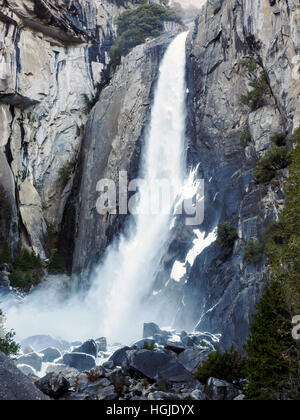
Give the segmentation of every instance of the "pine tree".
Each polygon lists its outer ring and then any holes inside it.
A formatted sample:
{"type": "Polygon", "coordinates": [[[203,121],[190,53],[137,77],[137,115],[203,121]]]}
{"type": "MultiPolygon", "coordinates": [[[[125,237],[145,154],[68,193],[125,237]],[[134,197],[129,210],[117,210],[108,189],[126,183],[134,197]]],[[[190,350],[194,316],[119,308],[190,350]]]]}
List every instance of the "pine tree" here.
{"type": "Polygon", "coordinates": [[[265,288],[261,299],[256,306],[257,311],[250,327],[250,335],[245,348],[248,355],[248,360],[246,364],[246,372],[249,383],[247,387],[247,395],[249,399],[256,400],[273,400],[280,399],[282,390],[289,387],[289,379],[292,373],[289,352],[295,345],[294,341],[291,334],[292,329],[291,314],[286,303],[285,290],[283,284],[278,281],[272,280],[265,288]]]}

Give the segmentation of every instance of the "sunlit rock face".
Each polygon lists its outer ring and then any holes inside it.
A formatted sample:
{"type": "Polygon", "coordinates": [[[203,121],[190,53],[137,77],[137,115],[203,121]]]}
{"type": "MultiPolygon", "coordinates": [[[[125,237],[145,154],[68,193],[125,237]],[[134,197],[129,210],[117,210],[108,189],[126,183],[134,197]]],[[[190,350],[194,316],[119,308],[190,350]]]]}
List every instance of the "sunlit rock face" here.
{"type": "Polygon", "coordinates": [[[7,201],[11,209],[4,219],[5,231],[1,228],[0,237],[8,238],[14,251],[18,245],[29,245],[44,258],[47,254],[47,226],[56,231],[61,221],[65,203],[72,183],[72,177],[67,176],[64,180],[60,174],[61,169],[69,165],[70,171],[75,167],[89,111],[89,101],[95,97],[100,86],[105,80],[104,72],[109,62],[108,52],[116,34],[115,18],[125,9],[110,1],[93,1],[78,0],[74,2],[62,1],[42,1],[16,0],[0,2],[0,39],[1,43],[0,62],[0,126],[1,130],[0,149],[1,159],[5,161],[1,167],[1,183],[7,192],[7,201]]]}

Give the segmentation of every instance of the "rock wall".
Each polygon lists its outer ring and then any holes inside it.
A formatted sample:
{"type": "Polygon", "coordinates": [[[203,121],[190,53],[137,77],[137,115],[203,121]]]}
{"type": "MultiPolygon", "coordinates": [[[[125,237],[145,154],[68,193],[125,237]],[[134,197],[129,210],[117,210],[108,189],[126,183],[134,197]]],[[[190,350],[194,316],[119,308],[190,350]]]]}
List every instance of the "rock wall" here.
{"type": "Polygon", "coordinates": [[[1,199],[10,210],[4,212],[1,205],[0,224],[0,238],[8,239],[14,251],[20,246],[30,246],[44,258],[48,253],[47,244],[48,231],[54,232],[58,230],[64,207],[72,185],[72,173],[76,163],[91,103],[99,88],[106,78],[105,72],[109,61],[108,52],[116,34],[115,19],[124,9],[115,2],[107,0],[59,0],[55,1],[41,0],[0,1],[0,131],[0,167],[1,199]]]}
{"type": "Polygon", "coordinates": [[[161,59],[175,32],[181,29],[176,24],[168,28],[168,33],[155,40],[136,47],[130,54],[123,59],[110,83],[101,93],[97,104],[91,114],[86,130],[81,157],[81,166],[78,171],[74,186],[73,193],[66,208],[63,224],[60,247],[61,251],[65,256],[70,269],[76,271],[80,268],[84,279],[89,274],[94,264],[98,262],[106,247],[121,230],[126,216],[119,215],[116,207],[116,214],[99,215],[96,205],[99,194],[96,187],[99,180],[104,179],[111,179],[119,186],[119,171],[127,171],[129,181],[137,177],[138,173],[140,152],[147,123],[155,84],[161,59]],[[71,260],[67,257],[74,255],[71,260]]]}
{"type": "MultiPolygon", "coordinates": [[[[214,244],[206,248],[196,259],[192,267],[187,264],[187,274],[177,282],[164,275],[155,285],[162,288],[156,298],[163,302],[162,317],[169,312],[176,315],[175,326],[189,329],[193,328],[223,334],[223,347],[230,347],[233,342],[240,348],[247,338],[249,322],[264,282],[268,275],[265,260],[255,265],[246,262],[243,257],[244,247],[250,239],[261,240],[264,232],[270,221],[275,220],[284,202],[282,187],[287,170],[282,170],[271,183],[265,186],[255,185],[253,177],[258,160],[271,146],[270,135],[279,132],[290,133],[300,125],[299,80],[299,28],[300,6],[298,1],[285,1],[229,0],[220,2],[213,0],[208,0],[190,33],[187,45],[188,63],[189,103],[188,134],[190,139],[189,152],[189,161],[192,166],[199,165],[198,175],[205,179],[205,222],[199,229],[209,234],[221,221],[229,221],[238,228],[239,239],[236,241],[232,256],[225,258],[220,248],[214,244]],[[241,104],[241,95],[250,90],[249,84],[253,79],[252,73],[238,71],[240,60],[244,58],[254,59],[267,76],[268,92],[265,96],[263,106],[253,112],[241,104]],[[252,139],[246,144],[240,141],[243,132],[249,133],[252,139]]],[[[162,272],[170,274],[175,260],[184,262],[195,236],[180,224],[162,262],[162,272]]]]}

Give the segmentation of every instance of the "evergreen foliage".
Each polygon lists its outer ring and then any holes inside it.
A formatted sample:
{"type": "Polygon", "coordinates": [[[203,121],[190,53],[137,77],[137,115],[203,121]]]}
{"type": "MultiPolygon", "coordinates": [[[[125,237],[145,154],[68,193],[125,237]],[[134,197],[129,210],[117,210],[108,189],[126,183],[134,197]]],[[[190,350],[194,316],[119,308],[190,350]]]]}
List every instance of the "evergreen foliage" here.
{"type": "Polygon", "coordinates": [[[128,10],[121,14],[117,21],[118,31],[118,38],[115,43],[111,48],[111,62],[113,67],[117,66],[121,61],[121,57],[127,54],[132,48],[145,42],[147,38],[154,38],[159,36],[163,31],[163,25],[165,21],[181,22],[179,17],[174,10],[164,6],[156,4],[143,4],[137,8],[128,10]]]}
{"type": "Polygon", "coordinates": [[[202,365],[198,367],[194,377],[202,383],[206,383],[209,378],[212,377],[223,380],[225,380],[231,383],[233,382],[238,383],[245,378],[245,358],[238,352],[232,346],[230,350],[222,353],[219,347],[215,353],[210,354],[207,359],[202,365]]]}
{"type": "Polygon", "coordinates": [[[219,245],[223,248],[232,249],[234,245],[235,241],[238,237],[237,230],[234,226],[232,226],[230,222],[221,222],[223,223],[219,223],[217,231],[217,239],[216,243],[219,245]]]}
{"type": "MultiPolygon", "coordinates": [[[[14,340],[15,335],[14,331],[10,331],[6,333],[2,336],[4,337],[0,336],[0,351],[4,353],[4,354],[8,356],[15,355],[17,354],[20,348],[20,347],[14,340]]],[[[0,308],[0,317],[3,321],[3,314],[0,308]]]]}
{"type": "Polygon", "coordinates": [[[252,240],[250,240],[246,245],[244,249],[244,259],[249,262],[255,264],[261,261],[263,257],[264,253],[264,244],[258,241],[252,240]]]}

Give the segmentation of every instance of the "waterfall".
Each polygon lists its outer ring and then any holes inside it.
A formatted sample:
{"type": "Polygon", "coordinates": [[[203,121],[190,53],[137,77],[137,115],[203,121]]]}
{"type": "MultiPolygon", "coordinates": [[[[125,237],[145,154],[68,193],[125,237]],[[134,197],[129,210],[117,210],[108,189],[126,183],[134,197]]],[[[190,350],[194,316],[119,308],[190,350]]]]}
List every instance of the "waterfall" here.
{"type": "Polygon", "coordinates": [[[8,325],[16,329],[17,333],[31,335],[41,333],[48,333],[68,339],[86,339],[100,335],[107,336],[110,342],[115,341],[126,343],[141,336],[143,321],[152,321],[152,311],[147,310],[147,295],[151,290],[163,248],[168,239],[172,212],[176,195],[182,191],[185,175],[185,151],[184,142],[186,112],[185,108],[186,98],[185,69],[186,65],[185,46],[187,33],[182,33],[173,40],[167,50],[161,63],[144,148],[142,152],[140,177],[144,180],[139,189],[139,200],[136,206],[135,215],[131,216],[129,234],[122,236],[107,249],[104,259],[92,276],[92,285],[86,297],[77,296],[59,306],[53,304],[45,287],[25,299],[20,308],[9,308],[7,313],[8,325]],[[162,180],[168,182],[170,189],[170,200],[164,200],[164,207],[154,215],[144,210],[149,208],[149,187],[162,180]]]}
{"type": "Polygon", "coordinates": [[[103,327],[104,335],[110,336],[116,339],[124,337],[124,331],[127,339],[137,337],[141,334],[143,322],[147,316],[144,299],[150,291],[159,262],[160,252],[168,238],[171,214],[176,194],[181,193],[184,177],[184,150],[186,85],[185,84],[185,44],[187,33],[182,33],[175,38],[168,48],[160,66],[159,77],[153,103],[150,122],[142,159],[141,176],[145,182],[140,189],[140,200],[138,204],[134,222],[135,227],[129,237],[121,239],[115,248],[110,249],[103,266],[99,267],[95,276],[94,285],[91,289],[89,298],[89,304],[96,305],[97,296],[102,296],[105,288],[103,327]],[[149,208],[149,187],[162,180],[169,182],[170,198],[164,205],[164,209],[160,208],[158,214],[145,214],[144,210],[149,208]],[[109,279],[105,278],[109,273],[109,279]]]}

